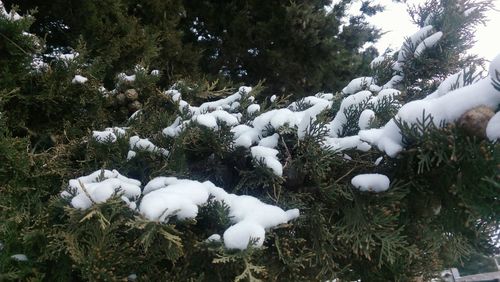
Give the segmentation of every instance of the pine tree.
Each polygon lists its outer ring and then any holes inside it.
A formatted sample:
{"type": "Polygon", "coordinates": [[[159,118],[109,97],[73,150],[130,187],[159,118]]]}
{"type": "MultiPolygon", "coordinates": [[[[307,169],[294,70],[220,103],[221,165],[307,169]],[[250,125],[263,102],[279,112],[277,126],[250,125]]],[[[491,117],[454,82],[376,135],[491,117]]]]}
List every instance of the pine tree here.
{"type": "Polygon", "coordinates": [[[176,0],[170,1],[125,1],[5,1],[7,7],[11,4],[19,5],[21,11],[36,9],[36,19],[31,27],[31,32],[46,40],[48,52],[61,51],[65,52],[79,48],[82,43],[94,62],[103,66],[98,78],[104,78],[107,87],[112,87],[117,73],[132,68],[136,64],[147,65],[160,70],[167,85],[172,83],[181,78],[191,75],[196,78],[198,55],[199,51],[182,42],[183,31],[176,27],[185,12],[181,1],[176,0]]]}
{"type": "Polygon", "coordinates": [[[256,84],[261,80],[266,80],[267,94],[294,94],[298,97],[318,91],[331,91],[340,87],[351,77],[358,74],[359,69],[362,65],[362,52],[359,51],[365,43],[372,42],[378,38],[378,30],[366,23],[366,15],[372,15],[381,8],[365,2],[362,9],[363,15],[349,18],[349,22],[343,23],[346,11],[350,3],[343,0],[328,11],[324,8],[330,1],[185,1],[186,17],[182,20],[185,26],[187,39],[204,50],[201,62],[201,67],[204,73],[228,79],[232,81],[256,84]]]}
{"type": "Polygon", "coordinates": [[[0,31],[13,42],[0,46],[7,55],[0,59],[5,66],[0,79],[0,280],[112,281],[116,280],[189,281],[310,281],[340,279],[347,281],[405,281],[436,276],[443,268],[458,264],[472,254],[498,252],[491,238],[499,232],[499,174],[500,149],[495,120],[499,117],[500,56],[492,61],[489,74],[479,74],[472,68],[461,70],[446,58],[468,63],[468,58],[449,46],[467,47],[468,37],[454,37],[472,31],[492,2],[476,1],[474,10],[468,10],[472,2],[430,2],[414,11],[416,22],[430,20],[393,55],[384,55],[371,61],[370,77],[356,78],[334,94],[322,92],[288,101],[287,97],[267,96],[263,86],[219,89],[204,82],[179,81],[166,90],[152,65],[104,66],[92,48],[80,48],[80,54],[37,59],[42,51],[33,47],[37,36],[23,34],[34,19],[27,16],[16,18],[0,9],[0,31]],[[112,92],[102,88],[101,68],[117,69],[112,92]],[[470,124],[479,125],[480,130],[470,130],[470,124]],[[452,106],[443,108],[443,100],[452,106]],[[413,75],[419,72],[424,80],[413,75]]]}

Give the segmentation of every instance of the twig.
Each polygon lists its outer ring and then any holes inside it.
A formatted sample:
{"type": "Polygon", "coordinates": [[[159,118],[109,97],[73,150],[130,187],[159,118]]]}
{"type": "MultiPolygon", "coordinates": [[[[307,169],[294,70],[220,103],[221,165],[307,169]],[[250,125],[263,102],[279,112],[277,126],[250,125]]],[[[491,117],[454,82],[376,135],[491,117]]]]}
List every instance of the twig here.
{"type": "Polygon", "coordinates": [[[15,46],[20,50],[26,55],[31,55],[27,52],[21,47],[16,43],[2,33],[0,31],[0,35],[8,41],[15,46]]]}

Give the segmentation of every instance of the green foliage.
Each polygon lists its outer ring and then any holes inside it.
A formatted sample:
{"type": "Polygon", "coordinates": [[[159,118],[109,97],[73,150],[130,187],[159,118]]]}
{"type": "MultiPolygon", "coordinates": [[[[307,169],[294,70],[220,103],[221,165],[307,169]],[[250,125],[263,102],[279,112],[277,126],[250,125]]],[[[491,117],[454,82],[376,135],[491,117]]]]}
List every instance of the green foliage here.
{"type": "MultiPolygon", "coordinates": [[[[145,281],[323,281],[337,278],[349,281],[409,281],[418,276],[429,278],[444,268],[465,261],[470,254],[498,252],[490,238],[499,231],[500,144],[472,136],[451,124],[442,128],[423,112],[421,121],[412,125],[397,121],[407,149],[394,159],[383,156],[382,164],[373,164],[382,154],[378,151],[345,150],[340,154],[324,144],[328,122],[338,113],[343,96],[335,95],[331,106],[310,121],[308,133],[299,140],[296,126],[267,127],[262,138],[279,132],[278,157],[283,166],[283,176],[276,175],[262,160],[255,160],[247,148],[235,147],[231,126],[220,121],[217,131],[192,121],[183,125],[183,130],[173,138],[161,132],[180,116],[186,121],[191,114],[163,89],[179,78],[171,89],[181,91],[183,99],[193,104],[220,99],[234,92],[239,81],[258,84],[248,96],[242,98],[233,113],[241,113],[240,120],[249,126],[255,116],[245,111],[251,103],[261,104],[260,113],[285,107],[289,97],[320,89],[337,91],[352,74],[365,69],[375,52],[369,49],[363,56],[356,51],[366,42],[376,38],[377,32],[365,24],[363,16],[355,18],[338,33],[339,21],[349,3],[343,0],[328,14],[323,9],[326,1],[299,2],[231,1],[225,3],[182,1],[137,1],[22,2],[21,9],[39,6],[38,20],[28,17],[16,22],[0,17],[0,36],[7,38],[0,47],[0,115],[0,280],[111,281],[132,279],[132,274],[145,281]],[[255,248],[251,242],[246,250],[227,250],[221,241],[206,241],[209,236],[222,233],[233,223],[228,205],[212,200],[199,208],[197,218],[183,221],[171,216],[166,223],[146,220],[117,195],[86,210],[77,210],[60,194],[71,179],[102,169],[113,169],[144,184],[158,176],[173,176],[211,182],[229,192],[254,196],[262,201],[286,209],[299,208],[300,218],[267,231],[263,248],[255,248]],[[74,47],[80,54],[74,61],[43,57],[48,64],[38,71],[31,66],[32,59],[46,51],[38,38],[21,34],[30,28],[38,35],[47,34],[47,50],[74,47]],[[349,183],[353,176],[363,173],[381,173],[390,177],[392,186],[383,193],[361,192],[349,183]],[[128,126],[125,135],[97,141],[91,133],[109,126],[128,126]],[[147,139],[170,154],[132,148],[129,140],[133,136],[147,139]],[[90,79],[82,85],[70,82],[77,73],[90,79]],[[135,74],[135,82],[117,79],[118,73],[135,74]],[[218,76],[221,68],[226,66],[229,75],[209,83],[218,76]],[[278,93],[285,94],[271,102],[267,93],[278,93]],[[123,95],[133,89],[138,95],[134,100],[123,95]],[[131,101],[140,103],[140,112],[130,109],[131,101]],[[28,261],[13,259],[14,254],[26,254],[28,261]],[[152,68],[160,69],[161,77],[149,75],[152,68]],[[115,91],[101,91],[102,84],[115,87],[115,91]],[[201,40],[189,29],[196,23],[201,40]],[[261,51],[255,57],[247,50],[253,48],[261,51]],[[128,160],[129,150],[136,150],[136,156],[128,160]]],[[[402,98],[385,98],[376,105],[365,101],[343,111],[348,120],[340,135],[349,137],[359,131],[357,122],[362,111],[369,108],[377,114],[370,127],[380,127],[393,118],[400,104],[436,87],[436,81],[467,60],[460,55],[466,47],[469,31],[452,2],[430,4],[414,11],[419,23],[432,10],[438,12],[432,23],[451,36],[418,60],[408,62],[402,98]]],[[[383,69],[391,63],[387,59],[373,71],[380,82],[392,76],[383,69]]],[[[466,23],[477,23],[490,2],[484,2],[479,11],[465,19],[466,23]]],[[[365,2],[361,8],[368,16],[380,9],[365,2]]],[[[302,111],[311,105],[300,99],[296,105],[302,111]]],[[[474,80],[470,71],[463,77],[465,85],[474,80]]]]}
{"type": "Polygon", "coordinates": [[[327,1],[258,1],[185,1],[186,17],[182,20],[188,42],[201,47],[203,51],[200,63],[203,72],[215,77],[222,76],[235,82],[242,82],[253,85],[266,78],[266,93],[277,94],[294,94],[298,97],[321,90],[331,91],[340,88],[353,75],[359,73],[361,68],[365,67],[373,57],[373,53],[367,52],[366,57],[358,51],[366,42],[372,42],[378,38],[378,30],[367,24],[365,16],[375,13],[379,8],[368,14],[366,10],[371,7],[367,1],[364,6],[366,15],[351,18],[340,32],[341,21],[349,5],[349,1],[342,1],[333,7],[330,13],[324,7],[331,4],[327,1]]]}

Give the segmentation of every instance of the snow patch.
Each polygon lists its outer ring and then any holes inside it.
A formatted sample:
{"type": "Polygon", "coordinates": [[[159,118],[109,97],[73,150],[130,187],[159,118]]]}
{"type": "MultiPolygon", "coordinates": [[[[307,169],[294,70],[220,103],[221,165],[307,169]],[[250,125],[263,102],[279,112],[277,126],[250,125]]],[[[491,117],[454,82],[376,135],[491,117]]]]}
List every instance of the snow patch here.
{"type": "Polygon", "coordinates": [[[380,174],[360,174],[351,179],[351,184],[361,191],[380,192],[386,191],[389,188],[390,184],[389,178],[387,176],[380,174]]]}

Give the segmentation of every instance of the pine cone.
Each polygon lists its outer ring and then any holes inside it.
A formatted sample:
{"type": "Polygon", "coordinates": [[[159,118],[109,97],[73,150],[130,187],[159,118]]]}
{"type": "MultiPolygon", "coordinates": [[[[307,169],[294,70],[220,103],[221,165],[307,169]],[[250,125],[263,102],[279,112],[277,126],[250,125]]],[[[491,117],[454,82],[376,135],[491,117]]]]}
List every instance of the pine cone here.
{"type": "Polygon", "coordinates": [[[495,113],[491,108],[484,106],[480,106],[470,110],[466,112],[460,117],[458,121],[458,125],[463,128],[466,132],[472,136],[475,136],[481,138],[486,138],[486,128],[489,120],[493,117],[495,113]]]}
{"type": "Polygon", "coordinates": [[[115,96],[118,105],[125,105],[126,101],[126,96],[122,93],[120,93],[116,95],[116,98],[115,96]]]}
{"type": "Polygon", "coordinates": [[[133,113],[142,108],[142,104],[138,101],[133,101],[132,103],[128,104],[128,107],[129,113],[133,113]]]}
{"type": "Polygon", "coordinates": [[[138,92],[134,89],[129,89],[125,91],[125,96],[128,102],[129,101],[134,101],[138,100],[138,92]]]}

